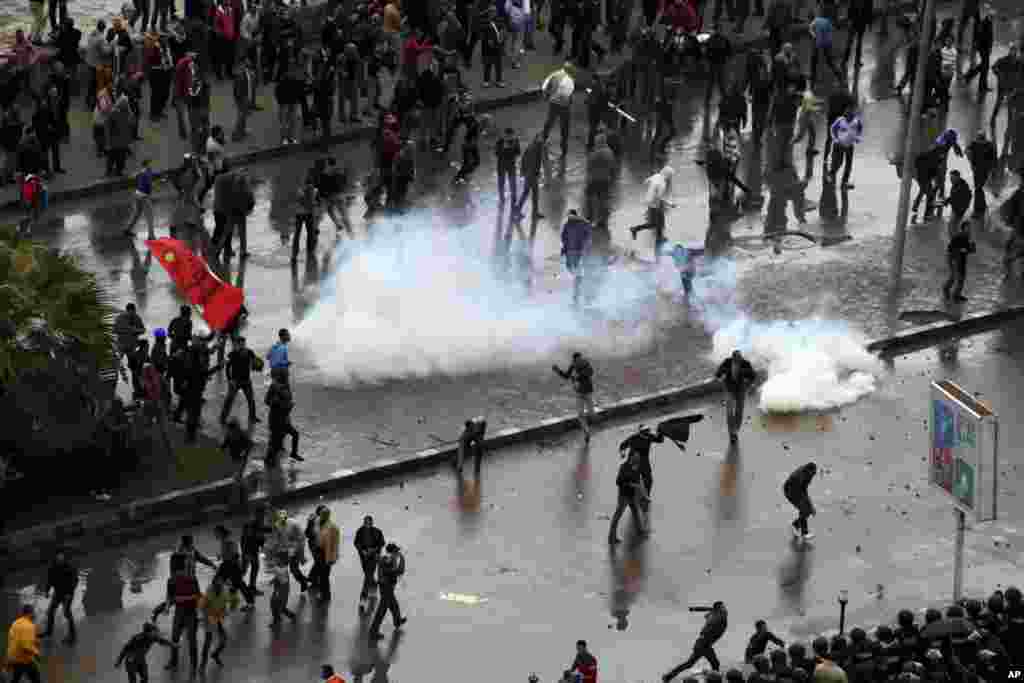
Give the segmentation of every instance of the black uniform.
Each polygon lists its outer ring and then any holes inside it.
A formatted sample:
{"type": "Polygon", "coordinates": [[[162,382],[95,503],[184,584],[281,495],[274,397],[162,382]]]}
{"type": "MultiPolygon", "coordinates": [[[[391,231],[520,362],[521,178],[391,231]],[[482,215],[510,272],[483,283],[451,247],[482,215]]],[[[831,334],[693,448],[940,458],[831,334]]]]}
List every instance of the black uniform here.
{"type": "Polygon", "coordinates": [[[355,533],[354,544],[359,554],[361,564],[364,575],[364,579],[360,595],[361,599],[367,599],[371,593],[375,593],[377,584],[375,576],[381,553],[385,545],[384,535],[379,528],[362,526],[355,533]]]}
{"type": "Polygon", "coordinates": [[[987,202],[984,187],[997,163],[997,149],[993,142],[984,138],[977,138],[968,145],[966,152],[971,166],[974,188],[974,215],[979,218],[987,212],[987,202]]]}
{"type": "Polygon", "coordinates": [[[714,671],[719,671],[720,663],[713,648],[714,644],[721,638],[727,628],[727,610],[720,604],[708,612],[705,618],[705,624],[695,644],[690,657],[663,677],[663,681],[669,681],[683,671],[690,668],[701,658],[706,658],[714,671]]]}

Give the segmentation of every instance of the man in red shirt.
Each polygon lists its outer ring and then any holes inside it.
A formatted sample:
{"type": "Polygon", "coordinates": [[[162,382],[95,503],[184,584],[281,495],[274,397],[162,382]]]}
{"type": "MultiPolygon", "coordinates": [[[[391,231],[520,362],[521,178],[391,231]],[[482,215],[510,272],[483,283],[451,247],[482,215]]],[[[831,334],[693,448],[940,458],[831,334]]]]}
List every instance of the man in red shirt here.
{"type": "Polygon", "coordinates": [[[570,669],[581,676],[582,683],[597,683],[597,673],[598,667],[596,658],[588,651],[586,641],[582,640],[578,640],[576,644],[577,654],[570,669]]]}

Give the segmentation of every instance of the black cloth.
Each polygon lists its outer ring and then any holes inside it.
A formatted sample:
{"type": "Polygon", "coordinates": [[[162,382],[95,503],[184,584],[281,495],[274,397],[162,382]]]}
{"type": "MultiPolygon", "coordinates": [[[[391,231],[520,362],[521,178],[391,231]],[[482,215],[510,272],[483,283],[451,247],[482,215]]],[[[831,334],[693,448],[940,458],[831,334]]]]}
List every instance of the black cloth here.
{"type": "Polygon", "coordinates": [[[239,462],[245,459],[246,455],[250,452],[254,445],[253,440],[244,432],[240,430],[233,431],[226,436],[221,444],[221,448],[228,451],[229,457],[234,461],[239,462]]]}
{"type": "Polygon", "coordinates": [[[967,211],[971,204],[972,194],[970,187],[963,178],[958,178],[952,182],[948,202],[955,214],[962,216],[967,211]]]}
{"type": "Polygon", "coordinates": [[[171,648],[171,642],[154,631],[150,632],[144,631],[135,635],[125,644],[117,660],[118,664],[126,660],[131,663],[145,662],[148,653],[154,644],[160,644],[171,648]]]}
{"type": "Polygon", "coordinates": [[[733,368],[734,359],[730,356],[721,363],[715,374],[716,379],[721,380],[728,391],[734,394],[744,394],[749,385],[757,379],[757,375],[749,361],[742,359],[739,360],[740,366],[736,377],[734,377],[733,368]]]}
{"type": "Polygon", "coordinates": [[[811,462],[794,470],[784,483],[783,490],[787,498],[791,500],[807,496],[807,492],[810,484],[816,472],[816,468],[811,462]]]}
{"type": "Polygon", "coordinates": [[[354,541],[354,545],[361,555],[369,554],[378,555],[383,549],[385,545],[385,540],[382,531],[376,527],[369,527],[361,526],[355,534],[354,541]]]}
{"type": "Polygon", "coordinates": [[[766,650],[769,643],[773,643],[778,647],[784,647],[785,643],[773,633],[766,629],[764,630],[755,632],[750,638],[745,653],[745,661],[748,663],[752,661],[755,656],[763,654],[766,650]]]}
{"type": "Polygon", "coordinates": [[[966,232],[959,232],[951,238],[947,248],[947,255],[959,258],[966,259],[967,255],[975,252],[976,248],[975,243],[971,240],[970,235],[966,232]]]}
{"type": "Polygon", "coordinates": [[[589,361],[581,357],[572,362],[566,372],[558,371],[559,375],[568,380],[572,381],[575,389],[577,393],[585,395],[593,393],[593,368],[589,361]]]}

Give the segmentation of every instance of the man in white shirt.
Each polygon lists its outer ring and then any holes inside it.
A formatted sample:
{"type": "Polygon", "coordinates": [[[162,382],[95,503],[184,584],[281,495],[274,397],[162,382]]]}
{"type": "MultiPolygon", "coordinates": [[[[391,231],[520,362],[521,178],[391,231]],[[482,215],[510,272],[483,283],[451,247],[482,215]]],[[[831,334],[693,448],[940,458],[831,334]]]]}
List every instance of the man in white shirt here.
{"type": "Polygon", "coordinates": [[[567,155],[572,98],[575,88],[575,82],[572,75],[572,66],[571,62],[566,62],[562,68],[555,71],[548,76],[543,83],[542,90],[549,104],[549,109],[542,136],[545,145],[557,118],[560,125],[562,157],[567,155]]]}
{"type": "Polygon", "coordinates": [[[662,246],[666,240],[664,235],[666,223],[665,218],[665,209],[672,204],[666,199],[671,189],[671,181],[674,174],[674,169],[667,165],[658,172],[649,177],[645,182],[647,189],[646,197],[647,211],[647,222],[629,229],[635,241],[638,232],[650,229],[655,232],[654,254],[656,263],[660,258],[662,246]]]}

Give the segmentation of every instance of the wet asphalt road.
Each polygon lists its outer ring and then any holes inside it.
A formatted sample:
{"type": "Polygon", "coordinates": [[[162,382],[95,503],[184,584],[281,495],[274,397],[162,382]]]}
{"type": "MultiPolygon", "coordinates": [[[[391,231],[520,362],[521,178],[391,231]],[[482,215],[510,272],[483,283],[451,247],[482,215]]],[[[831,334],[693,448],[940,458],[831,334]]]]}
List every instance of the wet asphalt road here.
{"type": "MultiPolygon", "coordinates": [[[[866,142],[858,149],[854,170],[855,189],[841,198],[849,209],[839,224],[854,240],[830,249],[795,249],[774,257],[756,241],[741,241],[733,252],[740,269],[739,299],[754,318],[788,319],[823,313],[849,322],[871,336],[882,336],[902,327],[895,319],[901,310],[934,310],[945,264],[942,231],[937,224],[910,230],[906,278],[899,298],[888,297],[887,263],[891,227],[895,222],[897,178],[888,158],[902,139],[899,99],[881,99],[893,48],[878,47],[871,36],[857,82],[867,127],[866,142]]],[[[412,452],[455,437],[465,415],[485,412],[496,430],[567,412],[572,399],[543,363],[535,367],[348,387],[326,381],[306,348],[294,347],[297,410],[294,419],[303,436],[307,462],[289,472],[293,480],[324,476],[342,467],[355,467],[398,452],[412,452]]],[[[318,299],[323,278],[353,245],[342,239],[338,254],[332,250],[334,229],[324,217],[319,258],[290,272],[288,244],[297,185],[314,158],[308,155],[248,168],[258,185],[256,209],[249,220],[251,258],[241,273],[234,264],[230,278],[245,288],[251,316],[247,334],[250,347],[262,352],[273,340],[277,329],[301,321],[318,299]]],[[[148,327],[166,326],[181,302],[163,270],[148,259],[141,239],[129,243],[118,233],[131,208],[129,192],[101,199],[57,205],[38,235],[47,242],[72,250],[111,287],[118,301],[135,300],[148,327]]],[[[598,401],[607,401],[704,378],[714,362],[703,328],[679,316],[676,303],[657,301],[650,315],[657,318],[670,308],[664,333],[647,348],[625,358],[598,358],[601,375],[598,401]]],[[[585,113],[577,106],[570,154],[563,169],[550,165],[542,190],[544,219],[536,225],[531,261],[542,295],[569,297],[567,277],[560,277],[558,233],[567,209],[580,205],[584,181],[585,113]]],[[[671,162],[677,170],[672,198],[678,205],[669,215],[668,236],[671,242],[702,242],[707,223],[706,181],[694,163],[706,118],[692,89],[680,98],[677,114],[679,136],[672,145],[671,162]]],[[[642,181],[652,170],[639,128],[630,139],[611,223],[613,246],[649,259],[650,234],[631,240],[625,228],[643,221],[642,181]]],[[[970,265],[967,314],[1021,301],[1019,287],[1003,278],[997,260],[1002,238],[980,231],[980,252],[970,265]]],[[[491,135],[482,141],[483,163],[473,179],[477,218],[465,231],[487,255],[495,252],[495,233],[503,237],[508,225],[498,219],[491,135]]],[[[443,207],[458,144],[444,164],[428,154],[420,168],[420,207],[443,207]]],[[[978,108],[972,88],[956,88],[949,122],[966,133],[986,119],[991,97],[978,108]]],[[[516,126],[525,141],[541,128],[546,113],[540,104],[500,110],[494,114],[494,127],[516,126]]],[[[369,167],[370,153],[366,143],[335,148],[332,153],[359,175],[369,167]]],[[[732,228],[736,237],[756,236],[763,231],[759,215],[745,217],[732,228]]],[[[208,425],[219,406],[225,382],[221,377],[211,382],[208,425]]],[[[357,198],[350,209],[359,241],[372,230],[360,218],[363,203],[357,198]]],[[[1000,50],[1019,27],[1015,19],[999,24],[1000,50]]],[[[169,195],[157,204],[158,224],[164,224],[171,208],[169,195]]],[[[820,163],[808,190],[809,198],[820,199],[820,163]]],[[[810,214],[811,231],[833,230],[810,214]]],[[[950,166],[967,172],[966,161],[952,158],[950,166]]]]}
{"type": "MultiPolygon", "coordinates": [[[[327,610],[298,599],[299,622],[272,635],[266,598],[259,598],[255,613],[231,617],[225,670],[210,669],[206,681],[312,681],[321,663],[332,662],[349,680],[477,680],[493,678],[496,665],[503,680],[523,680],[531,670],[551,680],[570,662],[575,639],[586,638],[599,659],[602,680],[652,680],[686,652],[702,621],[685,607],[724,598],[730,609],[730,629],[718,650],[726,663],[737,662],[754,620],[761,617],[788,642],[837,627],[837,591],[850,590],[849,624],[872,626],[902,608],[937,604],[951,593],[953,520],[950,506],[926,484],[928,381],[951,378],[990,403],[1001,420],[1000,520],[968,531],[966,591],[973,595],[1024,579],[1024,501],[1018,496],[1024,464],[1015,445],[1022,410],[1016,391],[1024,377],[1024,356],[1015,346],[1019,328],[900,358],[875,395],[838,412],[783,421],[750,415],[737,449],[727,447],[722,406],[716,401],[686,406],[665,416],[698,411],[708,417],[696,427],[685,454],[669,443],[654,447],[653,533],[648,543],[636,544],[624,518],[624,545],[611,555],[606,544],[608,518],[614,506],[618,443],[636,427],[635,421],[599,429],[588,448],[577,435],[496,453],[486,460],[481,479],[458,482],[448,469],[326,498],[344,532],[343,554],[334,574],[335,599],[327,610]],[[379,651],[366,647],[355,605],[361,575],[351,547],[352,533],[364,514],[372,514],[387,536],[406,549],[408,571],[398,595],[409,620],[404,637],[382,641],[379,651]],[[822,471],[810,489],[819,513],[810,523],[818,537],[803,551],[793,545],[788,524],[794,513],[780,496],[781,483],[792,469],[814,459],[822,471]]],[[[119,645],[143,622],[160,597],[175,534],[165,534],[78,558],[84,580],[74,603],[81,639],[72,649],[56,641],[45,646],[47,681],[116,681],[124,674],[111,669],[119,645]]],[[[18,602],[46,603],[34,591],[41,574],[28,572],[9,577],[0,620],[7,624],[18,602]]],[[[151,657],[156,681],[186,680],[160,671],[166,654],[157,647],[151,657]]],[[[196,529],[198,547],[211,552],[216,547],[208,529],[196,529]]],[[[313,502],[291,510],[303,521],[313,502]]],[[[211,572],[200,568],[201,583],[206,584],[211,572]]]]}

